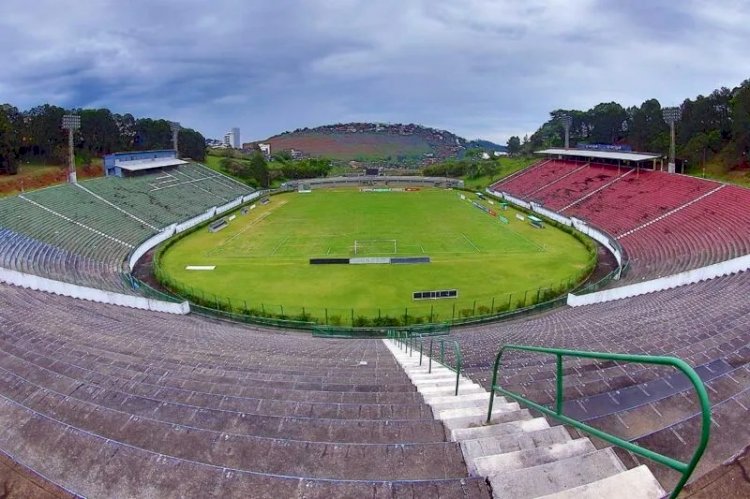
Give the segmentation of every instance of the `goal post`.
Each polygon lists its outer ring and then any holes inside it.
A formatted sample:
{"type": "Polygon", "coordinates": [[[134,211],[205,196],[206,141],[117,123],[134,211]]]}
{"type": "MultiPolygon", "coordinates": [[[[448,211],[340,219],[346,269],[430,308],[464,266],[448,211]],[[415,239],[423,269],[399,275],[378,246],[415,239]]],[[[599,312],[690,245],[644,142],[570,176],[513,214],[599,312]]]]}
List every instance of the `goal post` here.
{"type": "Polygon", "coordinates": [[[386,239],[382,240],[354,240],[353,251],[355,255],[394,255],[398,254],[398,244],[396,239],[386,239]]]}

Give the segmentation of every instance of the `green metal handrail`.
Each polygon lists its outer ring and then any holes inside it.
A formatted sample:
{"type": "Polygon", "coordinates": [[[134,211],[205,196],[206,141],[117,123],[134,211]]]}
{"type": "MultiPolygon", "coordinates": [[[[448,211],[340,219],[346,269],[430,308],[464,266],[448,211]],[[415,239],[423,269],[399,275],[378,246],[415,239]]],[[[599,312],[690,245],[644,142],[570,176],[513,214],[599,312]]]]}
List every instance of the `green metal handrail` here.
{"type": "MultiPolygon", "coordinates": [[[[461,371],[463,364],[463,359],[459,343],[455,340],[448,340],[444,338],[436,338],[440,345],[440,363],[447,368],[456,372],[455,396],[458,395],[461,371]],[[452,344],[454,353],[454,366],[445,363],[445,357],[446,343],[452,344]]],[[[419,365],[422,366],[424,351],[424,344],[425,338],[420,334],[410,334],[409,332],[392,330],[387,332],[387,337],[397,343],[400,349],[412,356],[415,345],[419,344],[419,365]]],[[[429,336],[428,369],[428,373],[431,373],[433,356],[432,354],[435,337],[429,336]]]]}
{"type": "MultiPolygon", "coordinates": [[[[458,395],[461,371],[462,370],[463,362],[460,346],[456,340],[447,340],[444,338],[438,338],[437,340],[440,345],[440,363],[447,368],[456,372],[456,381],[454,395],[458,395]],[[445,363],[445,351],[446,343],[453,345],[454,357],[454,366],[445,363]]],[[[428,373],[431,373],[433,356],[432,354],[435,338],[431,337],[429,339],[429,349],[428,353],[429,361],[428,373]]],[[[419,365],[422,366],[423,349],[424,339],[419,336],[420,350],[420,356],[419,365]]]]}
{"type": "Polygon", "coordinates": [[[592,352],[508,344],[503,346],[497,354],[494,364],[490,398],[486,423],[490,424],[494,399],[496,392],[523,403],[540,412],[619,447],[673,469],[683,475],[669,497],[675,499],[692,474],[705,450],[710,436],[711,415],[710,402],[703,382],[691,366],[681,359],[673,357],[592,352]],[[563,356],[596,359],[623,362],[670,366],[680,370],[694,386],[701,408],[702,424],[700,441],[690,461],[686,463],[645,448],[571,418],[563,414],[563,356]],[[556,402],[554,410],[529,400],[522,396],[503,388],[497,384],[498,372],[502,355],[507,350],[514,350],[550,354],[556,356],[556,402]]]}

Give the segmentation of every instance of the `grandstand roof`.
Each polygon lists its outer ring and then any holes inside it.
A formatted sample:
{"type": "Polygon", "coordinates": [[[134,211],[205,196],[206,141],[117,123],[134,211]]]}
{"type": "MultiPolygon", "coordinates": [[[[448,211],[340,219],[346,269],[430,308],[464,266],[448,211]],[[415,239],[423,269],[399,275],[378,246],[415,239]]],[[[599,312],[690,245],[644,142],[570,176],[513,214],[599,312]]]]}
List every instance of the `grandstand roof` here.
{"type": "Polygon", "coordinates": [[[645,153],[614,151],[604,151],[584,149],[573,149],[551,148],[535,152],[535,154],[558,155],[568,157],[583,157],[590,158],[640,162],[641,161],[648,161],[660,158],[660,155],[652,153],[645,153]]]}
{"type": "Polygon", "coordinates": [[[116,166],[124,170],[131,171],[137,171],[163,167],[183,165],[189,163],[186,161],[174,158],[154,158],[156,159],[134,160],[116,160],[116,166]]]}

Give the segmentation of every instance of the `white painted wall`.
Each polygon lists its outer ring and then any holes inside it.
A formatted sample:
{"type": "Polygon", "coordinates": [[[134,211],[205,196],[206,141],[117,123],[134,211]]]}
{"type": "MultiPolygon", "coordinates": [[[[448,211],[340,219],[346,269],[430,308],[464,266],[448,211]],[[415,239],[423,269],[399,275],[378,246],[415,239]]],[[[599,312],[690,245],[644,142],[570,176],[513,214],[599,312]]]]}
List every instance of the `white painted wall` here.
{"type": "Polygon", "coordinates": [[[0,268],[0,281],[20,287],[52,293],[79,299],[139,309],[175,314],[187,314],[190,310],[188,302],[174,303],[150,299],[144,297],[127,295],[119,293],[107,291],[62,282],[9,269],[0,268]]]}
{"type": "Polygon", "coordinates": [[[131,272],[134,268],[136,263],[147,251],[173,236],[175,234],[176,224],[172,224],[142,243],[142,244],[132,251],[129,260],[129,268],[131,272]]]}
{"type": "Polygon", "coordinates": [[[212,207],[202,214],[177,224],[170,225],[157,234],[145,241],[132,252],[129,261],[129,269],[132,271],[140,258],[151,249],[155,247],[173,236],[189,229],[209,220],[215,216],[231,210],[244,203],[256,199],[260,196],[260,192],[253,192],[255,193],[239,197],[234,200],[219,207],[212,207]]]}
{"type": "Polygon", "coordinates": [[[652,280],[578,296],[572,294],[568,295],[567,304],[574,307],[617,300],[669,289],[735,273],[750,269],[750,254],[740,257],[704,267],[652,280]]]}

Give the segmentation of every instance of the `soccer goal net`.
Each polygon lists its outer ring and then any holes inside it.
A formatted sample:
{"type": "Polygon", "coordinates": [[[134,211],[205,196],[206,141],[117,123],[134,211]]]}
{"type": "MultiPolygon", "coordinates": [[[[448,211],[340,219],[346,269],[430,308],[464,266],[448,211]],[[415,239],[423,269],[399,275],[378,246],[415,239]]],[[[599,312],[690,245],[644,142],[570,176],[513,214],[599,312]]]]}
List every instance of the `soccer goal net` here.
{"type": "Polygon", "coordinates": [[[371,255],[394,255],[398,253],[397,240],[393,239],[394,240],[355,240],[353,248],[354,255],[364,256],[371,255]]]}

